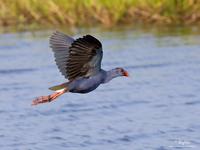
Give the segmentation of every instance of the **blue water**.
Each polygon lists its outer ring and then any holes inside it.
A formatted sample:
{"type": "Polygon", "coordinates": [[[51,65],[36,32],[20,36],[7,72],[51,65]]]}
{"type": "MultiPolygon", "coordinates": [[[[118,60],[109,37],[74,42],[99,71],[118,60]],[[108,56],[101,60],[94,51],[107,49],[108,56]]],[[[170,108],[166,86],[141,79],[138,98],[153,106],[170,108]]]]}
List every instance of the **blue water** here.
{"type": "Polygon", "coordinates": [[[34,98],[38,96],[50,94],[49,87],[65,82],[64,78],[59,72],[54,62],[53,55],[49,47],[48,38],[53,31],[28,32],[0,34],[0,147],[1,150],[174,150],[172,149],[196,150],[200,149],[200,40],[200,35],[196,34],[183,35],[178,33],[174,33],[157,35],[154,33],[147,31],[131,29],[104,31],[96,29],[75,31],[75,37],[90,33],[100,39],[103,43],[104,55],[102,67],[107,70],[117,67],[124,67],[130,74],[130,78],[116,78],[109,83],[101,86],[93,92],[84,95],[78,94],[67,93],[54,102],[33,107],[31,103],[34,98]]]}

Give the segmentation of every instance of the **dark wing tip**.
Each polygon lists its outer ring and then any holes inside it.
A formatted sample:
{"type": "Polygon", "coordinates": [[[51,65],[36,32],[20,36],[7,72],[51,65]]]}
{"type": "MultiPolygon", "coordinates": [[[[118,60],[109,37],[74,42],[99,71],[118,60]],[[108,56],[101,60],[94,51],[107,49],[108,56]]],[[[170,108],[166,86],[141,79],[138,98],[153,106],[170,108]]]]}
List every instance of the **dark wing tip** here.
{"type": "Polygon", "coordinates": [[[82,37],[75,40],[69,48],[69,58],[67,62],[67,67],[66,67],[69,80],[74,79],[78,77],[88,75],[88,73],[91,74],[94,72],[98,71],[101,65],[100,66],[102,55],[102,45],[100,41],[94,37],[90,35],[86,35],[82,37]],[[93,59],[94,57],[94,61],[93,59]]]}
{"type": "Polygon", "coordinates": [[[83,36],[83,39],[88,42],[88,43],[93,44],[97,46],[96,48],[101,48],[102,46],[101,42],[99,40],[92,36],[88,34],[88,35],[83,36]]]}

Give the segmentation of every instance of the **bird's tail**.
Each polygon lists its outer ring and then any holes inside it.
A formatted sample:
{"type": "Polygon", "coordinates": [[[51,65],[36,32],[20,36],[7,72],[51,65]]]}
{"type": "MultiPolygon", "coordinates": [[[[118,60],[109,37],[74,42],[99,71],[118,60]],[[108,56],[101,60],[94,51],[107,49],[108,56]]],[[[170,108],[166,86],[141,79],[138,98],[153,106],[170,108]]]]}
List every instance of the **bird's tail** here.
{"type": "Polygon", "coordinates": [[[61,89],[67,88],[68,84],[69,83],[62,83],[64,84],[57,85],[49,88],[50,90],[54,91],[63,90],[61,89]]]}

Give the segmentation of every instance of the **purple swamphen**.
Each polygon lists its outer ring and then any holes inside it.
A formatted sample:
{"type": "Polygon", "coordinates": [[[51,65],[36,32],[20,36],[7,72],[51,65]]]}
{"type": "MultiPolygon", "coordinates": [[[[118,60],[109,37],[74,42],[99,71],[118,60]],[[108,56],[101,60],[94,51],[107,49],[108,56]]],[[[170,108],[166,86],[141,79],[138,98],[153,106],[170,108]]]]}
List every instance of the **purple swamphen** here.
{"type": "Polygon", "coordinates": [[[101,84],[107,83],[114,78],[121,76],[128,76],[128,72],[121,68],[117,68],[107,71],[103,70],[101,67],[101,63],[103,54],[101,42],[94,37],[90,35],[86,35],[81,38],[76,39],[76,40],[71,37],[66,35],[63,33],[57,31],[52,34],[50,38],[50,46],[54,53],[56,63],[60,71],[65,77],[69,81],[67,82],[50,88],[48,89],[52,90],[56,92],[52,94],[47,96],[41,96],[32,101],[32,105],[35,105],[43,103],[50,102],[54,100],[61,95],[67,92],[78,93],[86,93],[90,92],[94,90],[101,84]]]}

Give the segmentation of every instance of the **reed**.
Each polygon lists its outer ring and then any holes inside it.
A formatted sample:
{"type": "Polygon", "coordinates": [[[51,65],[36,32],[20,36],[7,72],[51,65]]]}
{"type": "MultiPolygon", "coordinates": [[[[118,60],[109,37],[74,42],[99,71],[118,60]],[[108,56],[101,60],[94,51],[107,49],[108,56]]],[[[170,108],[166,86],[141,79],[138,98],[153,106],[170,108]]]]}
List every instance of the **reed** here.
{"type": "Polygon", "coordinates": [[[45,26],[49,25],[54,26],[66,25],[71,26],[91,26],[95,25],[112,26],[119,24],[146,23],[171,24],[200,24],[200,0],[0,0],[0,27],[9,26],[40,25],[45,26]]]}

